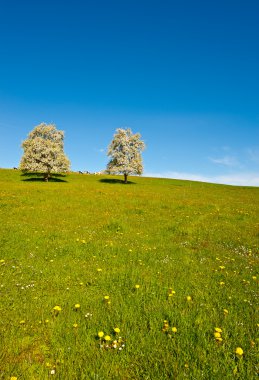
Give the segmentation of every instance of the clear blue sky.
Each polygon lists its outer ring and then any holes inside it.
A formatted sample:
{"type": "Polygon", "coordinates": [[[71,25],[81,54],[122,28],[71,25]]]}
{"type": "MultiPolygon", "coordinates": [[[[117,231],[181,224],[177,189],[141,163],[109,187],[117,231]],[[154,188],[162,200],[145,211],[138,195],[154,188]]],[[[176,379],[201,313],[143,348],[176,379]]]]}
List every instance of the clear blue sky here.
{"type": "Polygon", "coordinates": [[[195,0],[84,0],[29,0],[1,0],[0,19],[0,167],[18,166],[22,151],[20,147],[22,141],[39,122],[54,123],[65,132],[65,151],[71,161],[73,170],[99,171],[105,168],[107,163],[106,150],[117,128],[128,127],[135,132],[140,132],[148,148],[143,155],[146,175],[193,179],[216,182],[259,186],[259,0],[195,0]]]}

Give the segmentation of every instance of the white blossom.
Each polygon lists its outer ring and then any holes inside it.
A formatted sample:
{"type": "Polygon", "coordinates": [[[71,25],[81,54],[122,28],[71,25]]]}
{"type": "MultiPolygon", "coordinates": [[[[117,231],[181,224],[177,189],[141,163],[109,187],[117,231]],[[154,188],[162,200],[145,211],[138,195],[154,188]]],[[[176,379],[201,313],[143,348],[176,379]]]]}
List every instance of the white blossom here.
{"type": "Polygon", "coordinates": [[[22,146],[24,153],[21,159],[19,168],[24,172],[28,172],[43,173],[46,182],[52,173],[63,173],[69,171],[70,167],[70,162],[64,152],[64,132],[57,130],[55,124],[48,124],[42,123],[35,127],[29,134],[27,139],[23,141],[22,146]]]}
{"type": "Polygon", "coordinates": [[[141,136],[139,133],[133,134],[131,129],[117,129],[113,139],[108,148],[107,155],[112,157],[107,166],[107,172],[110,174],[124,174],[124,182],[127,183],[127,179],[128,175],[135,174],[139,175],[142,174],[143,170],[142,158],[141,154],[145,147],[144,141],[140,140],[141,136]]]}

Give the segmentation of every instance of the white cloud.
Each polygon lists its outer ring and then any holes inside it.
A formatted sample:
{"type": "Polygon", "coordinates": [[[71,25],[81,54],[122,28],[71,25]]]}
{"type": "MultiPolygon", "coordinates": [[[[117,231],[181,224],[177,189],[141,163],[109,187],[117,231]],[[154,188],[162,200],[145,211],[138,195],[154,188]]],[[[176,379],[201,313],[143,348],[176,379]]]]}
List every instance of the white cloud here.
{"type": "Polygon", "coordinates": [[[104,153],[106,150],[102,148],[94,148],[94,150],[93,148],[94,152],[99,153],[104,153]]]}
{"type": "Polygon", "coordinates": [[[243,173],[243,172],[232,174],[227,175],[209,176],[205,176],[200,174],[181,172],[167,171],[169,172],[155,172],[157,173],[148,172],[144,173],[144,176],[147,177],[170,178],[175,179],[190,180],[194,181],[214,183],[241,186],[259,186],[259,172],[255,173],[243,173]]]}
{"type": "Polygon", "coordinates": [[[210,159],[213,163],[222,165],[230,167],[239,166],[239,163],[235,156],[225,156],[221,158],[210,158],[210,159]]]}

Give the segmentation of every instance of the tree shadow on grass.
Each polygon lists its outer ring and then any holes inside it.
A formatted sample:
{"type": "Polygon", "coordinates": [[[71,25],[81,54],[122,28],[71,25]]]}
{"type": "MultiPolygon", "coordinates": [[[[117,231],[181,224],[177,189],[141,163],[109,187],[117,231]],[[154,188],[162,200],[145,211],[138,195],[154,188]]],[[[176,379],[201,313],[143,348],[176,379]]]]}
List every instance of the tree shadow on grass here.
{"type": "MultiPolygon", "coordinates": [[[[44,178],[44,174],[38,173],[25,173],[21,174],[21,177],[30,177],[22,179],[22,181],[29,182],[46,182],[44,178]]],[[[52,175],[48,180],[48,182],[52,182],[67,183],[67,181],[63,179],[59,178],[61,177],[65,177],[65,175],[63,174],[52,174],[52,175]]]]}
{"type": "Polygon", "coordinates": [[[136,184],[136,183],[131,181],[127,181],[127,182],[126,184],[123,180],[117,179],[110,179],[104,178],[106,179],[100,179],[99,182],[110,184],[118,184],[129,185],[136,184]]]}
{"type": "Polygon", "coordinates": [[[49,178],[48,181],[45,181],[44,178],[29,178],[25,179],[22,179],[22,181],[27,182],[55,182],[68,183],[66,182],[68,181],[64,180],[57,178],[49,178]]]}

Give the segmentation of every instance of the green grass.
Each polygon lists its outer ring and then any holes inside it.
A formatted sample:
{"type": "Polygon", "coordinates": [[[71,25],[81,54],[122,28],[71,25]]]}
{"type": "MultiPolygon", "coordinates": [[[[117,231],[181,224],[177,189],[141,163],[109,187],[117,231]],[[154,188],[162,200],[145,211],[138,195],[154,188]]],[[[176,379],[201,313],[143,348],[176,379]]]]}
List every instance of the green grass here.
{"type": "Polygon", "coordinates": [[[9,379],[13,376],[23,380],[56,378],[62,380],[95,379],[255,379],[258,373],[258,318],[257,311],[259,231],[259,188],[225,186],[186,181],[130,177],[131,184],[125,185],[118,182],[118,178],[71,174],[60,182],[25,181],[18,171],[0,169],[0,212],[1,220],[0,287],[0,379],[9,379]],[[96,336],[101,331],[115,339],[114,327],[119,327],[122,340],[115,348],[105,348],[106,344],[96,336]],[[217,342],[214,333],[216,327],[222,329],[222,342],[217,342]],[[235,352],[240,346],[245,354],[239,357],[235,352]],[[55,305],[63,309],[58,313],[53,312],[55,305]],[[103,299],[108,294],[110,304],[103,299]],[[75,304],[80,304],[80,308],[75,311],[75,304]],[[176,333],[171,331],[172,327],[178,328],[176,333]],[[163,320],[168,320],[168,330],[163,320]],[[176,294],[168,296],[172,289],[176,294]]]}

